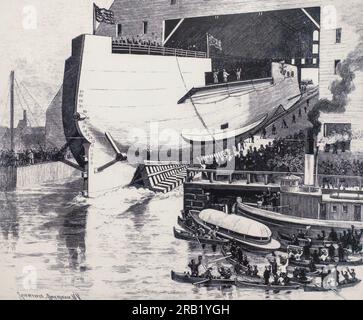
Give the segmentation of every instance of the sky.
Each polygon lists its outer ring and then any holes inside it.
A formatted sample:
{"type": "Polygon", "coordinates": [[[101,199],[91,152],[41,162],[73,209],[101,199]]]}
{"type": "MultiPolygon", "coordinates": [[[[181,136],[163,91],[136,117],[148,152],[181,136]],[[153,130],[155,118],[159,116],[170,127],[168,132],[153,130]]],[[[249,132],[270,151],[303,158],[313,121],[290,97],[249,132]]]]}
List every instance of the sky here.
{"type": "MultiPolygon", "coordinates": [[[[40,107],[36,107],[36,103],[27,98],[31,112],[29,116],[32,125],[44,125],[46,109],[62,84],[64,64],[65,60],[70,56],[71,48],[71,40],[82,33],[92,33],[93,17],[92,7],[94,2],[101,7],[108,7],[112,4],[113,0],[17,0],[7,1],[1,0],[0,5],[0,20],[3,24],[0,33],[0,125],[8,125],[9,112],[7,104],[9,76],[11,70],[15,70],[17,81],[24,84],[39,103],[40,107]]],[[[16,95],[15,106],[16,110],[15,123],[22,118],[22,110],[19,100],[16,95]]]]}

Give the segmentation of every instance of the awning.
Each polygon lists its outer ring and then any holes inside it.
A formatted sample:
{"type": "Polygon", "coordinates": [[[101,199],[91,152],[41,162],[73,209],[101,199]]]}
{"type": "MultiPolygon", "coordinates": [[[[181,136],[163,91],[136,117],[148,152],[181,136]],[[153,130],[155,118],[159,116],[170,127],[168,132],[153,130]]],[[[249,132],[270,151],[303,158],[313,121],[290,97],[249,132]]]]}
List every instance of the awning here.
{"type": "Polygon", "coordinates": [[[227,214],[221,211],[210,209],[200,211],[199,218],[205,222],[236,233],[256,238],[266,238],[270,239],[272,235],[271,230],[265,225],[259,222],[240,216],[233,214],[227,214]]]}

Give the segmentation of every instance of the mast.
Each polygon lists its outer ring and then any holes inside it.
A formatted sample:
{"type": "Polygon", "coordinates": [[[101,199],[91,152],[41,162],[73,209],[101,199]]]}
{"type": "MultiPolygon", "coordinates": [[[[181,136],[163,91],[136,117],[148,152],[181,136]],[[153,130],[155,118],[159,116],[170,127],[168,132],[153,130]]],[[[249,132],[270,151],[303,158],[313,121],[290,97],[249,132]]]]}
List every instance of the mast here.
{"type": "Polygon", "coordinates": [[[97,34],[96,33],[97,26],[96,25],[96,6],[94,2],[93,4],[93,35],[97,34]]]}
{"type": "Polygon", "coordinates": [[[10,150],[13,151],[14,151],[15,148],[14,143],[14,90],[15,72],[13,71],[11,71],[10,78],[10,150]]]}

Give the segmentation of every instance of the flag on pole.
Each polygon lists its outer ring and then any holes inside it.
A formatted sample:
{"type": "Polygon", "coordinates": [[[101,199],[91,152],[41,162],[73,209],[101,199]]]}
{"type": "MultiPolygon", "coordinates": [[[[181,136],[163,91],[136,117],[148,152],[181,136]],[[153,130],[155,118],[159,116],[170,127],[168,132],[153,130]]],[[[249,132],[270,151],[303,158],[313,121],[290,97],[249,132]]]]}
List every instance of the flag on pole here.
{"type": "Polygon", "coordinates": [[[211,34],[207,34],[208,38],[208,44],[211,48],[212,46],[222,51],[222,42],[223,41],[219,40],[212,35],[211,34]]]}
{"type": "Polygon", "coordinates": [[[95,20],[100,23],[103,22],[103,23],[110,24],[114,25],[115,23],[114,12],[111,10],[109,10],[104,8],[100,8],[95,4],[94,3],[94,8],[95,20]]]}
{"type": "Polygon", "coordinates": [[[326,289],[334,290],[337,289],[338,284],[337,281],[337,270],[335,266],[331,267],[326,267],[327,272],[328,270],[328,275],[326,276],[325,277],[322,282],[322,287],[326,289]]]}

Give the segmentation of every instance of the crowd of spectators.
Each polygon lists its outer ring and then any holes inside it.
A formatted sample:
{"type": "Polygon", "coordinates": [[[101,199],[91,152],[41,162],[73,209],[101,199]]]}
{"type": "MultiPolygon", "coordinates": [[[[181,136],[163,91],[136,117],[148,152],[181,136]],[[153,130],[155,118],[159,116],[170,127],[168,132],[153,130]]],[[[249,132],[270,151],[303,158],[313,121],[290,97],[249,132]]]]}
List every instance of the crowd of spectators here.
{"type": "MultiPolygon", "coordinates": [[[[303,131],[283,138],[279,137],[270,142],[266,145],[261,145],[258,147],[249,146],[246,150],[246,142],[241,143],[241,147],[239,152],[235,153],[235,157],[226,157],[225,160],[230,161],[235,160],[235,170],[240,171],[262,171],[285,172],[304,172],[305,140],[305,135],[303,131]]],[[[337,158],[333,160],[324,160],[318,162],[318,171],[320,175],[360,176],[363,176],[363,161],[355,159],[351,160],[337,158]]],[[[226,163],[218,161],[213,165],[216,166],[220,163],[219,167],[225,167],[226,163]]],[[[207,165],[210,170],[212,167],[207,165]]]]}
{"type": "Polygon", "coordinates": [[[131,37],[127,36],[123,36],[116,38],[113,40],[114,44],[121,45],[129,45],[140,46],[144,46],[163,47],[162,43],[155,39],[149,38],[145,38],[147,37],[137,35],[136,37],[134,36],[131,37]]]}
{"type": "Polygon", "coordinates": [[[65,152],[56,148],[48,149],[42,148],[41,147],[37,148],[29,149],[18,152],[16,152],[9,150],[0,150],[0,167],[16,167],[32,165],[40,163],[55,161],[58,161],[65,158],[65,152]]]}
{"type": "Polygon", "coordinates": [[[329,175],[335,175],[358,176],[363,176],[363,161],[360,161],[355,159],[351,160],[341,159],[336,159],[333,161],[328,160],[319,162],[319,172],[320,174],[329,175]]]}
{"type": "Polygon", "coordinates": [[[278,138],[270,142],[266,146],[262,145],[259,148],[250,146],[247,152],[240,152],[236,158],[236,170],[247,171],[269,171],[292,172],[302,172],[304,165],[304,144],[305,136],[303,132],[300,132],[285,138],[278,138]]]}

